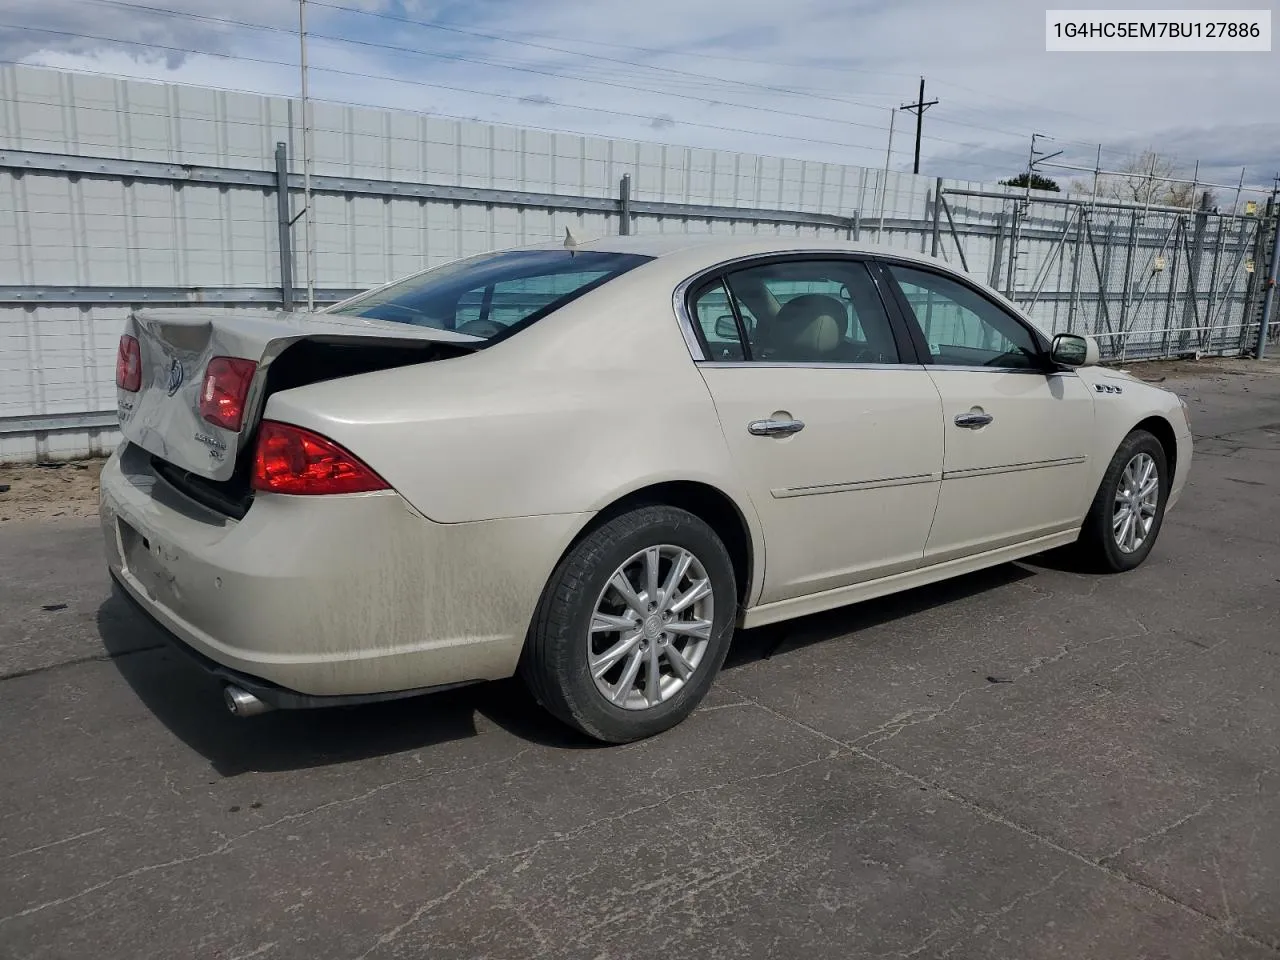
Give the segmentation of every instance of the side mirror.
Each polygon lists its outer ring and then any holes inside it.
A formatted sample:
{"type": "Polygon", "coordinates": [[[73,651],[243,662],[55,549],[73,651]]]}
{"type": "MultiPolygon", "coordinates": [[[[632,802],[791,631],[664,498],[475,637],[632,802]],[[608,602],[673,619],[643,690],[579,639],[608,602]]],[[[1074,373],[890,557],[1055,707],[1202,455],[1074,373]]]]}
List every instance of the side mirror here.
{"type": "Polygon", "coordinates": [[[722,315],[716,318],[714,329],[717,338],[721,340],[737,341],[739,338],[739,334],[736,322],[732,315],[722,315]]]}
{"type": "Polygon", "coordinates": [[[1096,342],[1092,337],[1062,333],[1054,336],[1050,353],[1051,360],[1057,365],[1069,368],[1096,365],[1100,359],[1100,352],[1096,342]]]}

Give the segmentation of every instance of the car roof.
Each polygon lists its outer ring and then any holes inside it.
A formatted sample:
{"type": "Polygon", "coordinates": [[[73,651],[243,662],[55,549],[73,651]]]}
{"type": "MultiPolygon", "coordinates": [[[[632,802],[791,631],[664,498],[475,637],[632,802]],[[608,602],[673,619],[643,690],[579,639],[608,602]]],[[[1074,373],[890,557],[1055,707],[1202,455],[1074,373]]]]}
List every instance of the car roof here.
{"type": "MultiPolygon", "coordinates": [[[[827,237],[773,235],[769,236],[749,235],[728,236],[676,234],[650,234],[637,236],[578,237],[577,249],[603,252],[630,253],[654,258],[654,266],[682,279],[723,263],[758,256],[788,253],[849,253],[891,257],[900,262],[916,263],[963,279],[1020,317],[1047,338],[1048,334],[1016,304],[981,277],[943,259],[897,247],[827,237]]],[[[532,245],[526,249],[564,249],[564,239],[532,245]]]]}
{"type": "MultiPolygon", "coordinates": [[[[580,237],[576,249],[606,252],[629,253],[658,258],[680,255],[701,256],[710,262],[754,255],[808,250],[887,255],[920,262],[939,263],[937,259],[902,249],[883,245],[821,237],[773,235],[723,236],[679,234],[652,234],[635,236],[580,237]]],[[[547,249],[564,248],[562,240],[536,244],[535,248],[547,249]]]]}

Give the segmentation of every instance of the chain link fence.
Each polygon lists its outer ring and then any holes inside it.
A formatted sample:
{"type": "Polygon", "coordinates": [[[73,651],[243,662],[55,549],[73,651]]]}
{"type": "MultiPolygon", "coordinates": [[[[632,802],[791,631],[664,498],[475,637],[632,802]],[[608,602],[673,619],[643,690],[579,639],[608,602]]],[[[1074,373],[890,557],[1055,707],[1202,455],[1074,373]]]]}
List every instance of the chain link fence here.
{"type": "Polygon", "coordinates": [[[1084,333],[1097,337],[1104,358],[1121,361],[1197,355],[1238,355],[1256,350],[1268,282],[1276,274],[1273,253],[1277,221],[1275,203],[1247,213],[1222,213],[1206,208],[1193,210],[1072,197],[1052,197],[940,188],[941,202],[934,213],[931,249],[983,279],[1028,312],[1045,330],[1084,333]]]}

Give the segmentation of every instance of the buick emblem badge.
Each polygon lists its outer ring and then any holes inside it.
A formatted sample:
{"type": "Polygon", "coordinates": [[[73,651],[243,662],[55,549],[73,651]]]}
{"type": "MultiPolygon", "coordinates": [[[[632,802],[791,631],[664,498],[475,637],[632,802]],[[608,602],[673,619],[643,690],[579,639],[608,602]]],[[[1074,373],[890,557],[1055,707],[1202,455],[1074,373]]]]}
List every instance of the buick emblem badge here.
{"type": "Polygon", "coordinates": [[[167,380],[167,392],[169,396],[173,396],[180,388],[184,380],[184,370],[179,360],[175,357],[171,363],[167,380]]]}

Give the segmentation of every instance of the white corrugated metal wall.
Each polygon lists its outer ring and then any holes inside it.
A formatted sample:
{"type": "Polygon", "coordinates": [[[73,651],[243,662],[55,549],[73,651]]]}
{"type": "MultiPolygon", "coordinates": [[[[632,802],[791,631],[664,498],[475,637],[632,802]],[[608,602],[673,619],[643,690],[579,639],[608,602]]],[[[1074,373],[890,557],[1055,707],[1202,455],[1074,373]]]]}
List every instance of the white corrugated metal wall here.
{"type": "MultiPolygon", "coordinates": [[[[880,206],[880,170],[530,130],[316,102],[313,115],[313,174],[613,198],[622,174],[631,174],[633,200],[783,209],[848,215],[880,206]]],[[[0,285],[35,287],[272,287],[280,284],[275,197],[270,191],[249,187],[149,182],[2,170],[0,174],[0,285]]],[[[294,172],[300,171],[299,105],[284,99],[6,65],[0,69],[1,149],[270,171],[276,141],[287,142],[294,172]]],[[[615,216],[351,195],[316,195],[316,288],[364,288],[463,255],[560,236],[566,224],[585,235],[617,233],[615,216]]],[[[0,419],[112,410],[115,343],[128,305],[22,305],[0,304],[0,419]]],[[[65,431],[55,434],[0,434],[0,459],[90,452],[93,431],[65,431]]],[[[884,209],[889,218],[924,217],[931,178],[890,173],[884,209]]],[[[678,218],[637,217],[636,232],[804,231],[815,229],[678,218]]],[[[302,222],[294,226],[295,284],[305,284],[302,222]]]]}
{"type": "MultiPolygon", "coordinates": [[[[52,305],[13,297],[0,304],[0,460],[90,453],[113,441],[112,430],[5,430],[5,420],[112,411],[114,360],[118,332],[132,298],[144,288],[183,288],[193,300],[221,288],[279,288],[276,196],[262,186],[148,180],[0,168],[0,286],[30,288],[33,301],[41,288],[116,287],[111,303],[52,305]]],[[[891,226],[881,243],[928,250],[933,178],[844,165],[520,129],[391,111],[315,103],[313,117],[313,175],[615,199],[622,175],[630,175],[632,201],[796,211],[861,218],[865,235],[884,216],[891,226]]],[[[301,172],[298,103],[285,99],[13,66],[0,67],[0,154],[5,150],[272,172],[276,142],[287,143],[293,173],[301,172]]],[[[617,214],[340,193],[315,194],[317,291],[365,288],[459,256],[561,236],[567,224],[582,236],[618,233],[617,214]]],[[[638,214],[632,232],[844,234],[830,227],[638,214]]],[[[971,273],[985,280],[989,276],[995,240],[977,234],[964,240],[971,273]]],[[[1036,274],[1053,245],[1045,239],[1028,245],[1018,273],[1036,274]]],[[[293,226],[294,286],[306,286],[302,223],[293,226]]],[[[965,197],[966,215],[994,218],[1004,201],[965,197]]],[[[1059,324],[1056,302],[1036,314],[1050,326],[1059,324]]],[[[941,253],[955,262],[954,244],[944,235],[941,253]]],[[[947,180],[947,188],[978,188],[982,185],[947,180]]]]}

